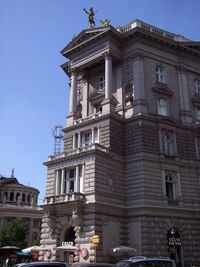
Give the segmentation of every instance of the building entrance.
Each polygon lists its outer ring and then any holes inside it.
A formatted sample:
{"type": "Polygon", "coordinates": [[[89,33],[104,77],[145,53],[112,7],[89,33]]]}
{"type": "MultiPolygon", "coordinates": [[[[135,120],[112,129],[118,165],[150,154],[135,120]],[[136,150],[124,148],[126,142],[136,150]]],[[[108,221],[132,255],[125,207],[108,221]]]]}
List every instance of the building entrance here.
{"type": "Polygon", "coordinates": [[[71,227],[67,229],[64,236],[63,246],[67,247],[66,248],[63,255],[63,260],[69,264],[73,264],[74,262],[74,254],[75,248],[74,250],[75,240],[75,234],[74,227],[71,227]]]}
{"type": "Polygon", "coordinates": [[[167,235],[168,243],[168,250],[170,254],[170,258],[174,260],[175,260],[176,264],[177,267],[181,267],[182,266],[181,261],[182,263],[181,250],[181,238],[178,230],[173,227],[171,227],[168,231],[167,235]]]}

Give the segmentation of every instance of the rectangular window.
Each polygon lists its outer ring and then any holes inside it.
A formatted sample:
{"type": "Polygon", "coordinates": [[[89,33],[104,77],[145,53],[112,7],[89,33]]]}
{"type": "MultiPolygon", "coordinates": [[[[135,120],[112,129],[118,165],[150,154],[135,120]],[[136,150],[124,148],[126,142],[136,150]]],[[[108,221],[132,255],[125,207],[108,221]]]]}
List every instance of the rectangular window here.
{"type": "Polygon", "coordinates": [[[69,184],[69,192],[74,192],[75,187],[76,173],[76,168],[72,168],[74,169],[70,169],[69,172],[68,180],[69,184]]]}
{"type": "Polygon", "coordinates": [[[156,82],[165,83],[165,71],[163,67],[158,67],[157,65],[156,70],[156,82]]]}
{"type": "Polygon", "coordinates": [[[162,144],[164,155],[169,156],[173,156],[174,154],[175,149],[174,146],[174,136],[173,132],[164,130],[162,132],[162,144]]]}
{"type": "Polygon", "coordinates": [[[196,94],[200,94],[200,80],[198,79],[197,78],[194,82],[194,86],[195,92],[196,94]]]}
{"type": "Polygon", "coordinates": [[[99,143],[99,133],[98,128],[94,128],[94,141],[95,143],[99,143]]]}
{"type": "Polygon", "coordinates": [[[158,100],[158,113],[159,115],[168,116],[168,104],[167,99],[161,98],[158,100]]]}
{"type": "Polygon", "coordinates": [[[105,87],[105,76],[103,75],[99,77],[99,85],[98,90],[100,91],[104,91],[105,87]]]}
{"type": "Polygon", "coordinates": [[[91,144],[92,142],[92,132],[88,132],[81,135],[81,146],[87,146],[91,144]]]}

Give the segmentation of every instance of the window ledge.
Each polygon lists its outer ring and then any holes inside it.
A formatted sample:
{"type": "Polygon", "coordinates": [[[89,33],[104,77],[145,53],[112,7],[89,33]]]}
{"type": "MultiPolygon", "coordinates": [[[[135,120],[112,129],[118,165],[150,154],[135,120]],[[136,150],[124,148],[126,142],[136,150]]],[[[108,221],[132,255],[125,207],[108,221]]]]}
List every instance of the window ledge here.
{"type": "Polygon", "coordinates": [[[172,200],[174,199],[168,199],[168,205],[177,206],[178,206],[178,202],[179,204],[178,200],[174,200],[176,199],[172,200]]]}

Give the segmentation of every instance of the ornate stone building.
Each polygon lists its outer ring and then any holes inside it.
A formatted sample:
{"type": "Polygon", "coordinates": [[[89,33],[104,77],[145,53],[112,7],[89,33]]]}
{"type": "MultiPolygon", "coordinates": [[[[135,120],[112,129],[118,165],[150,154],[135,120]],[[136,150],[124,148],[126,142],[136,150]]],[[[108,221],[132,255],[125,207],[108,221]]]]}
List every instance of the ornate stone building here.
{"type": "Polygon", "coordinates": [[[61,66],[70,79],[70,89],[69,112],[67,119],[67,125],[64,129],[64,152],[50,157],[45,164],[48,170],[44,208],[46,214],[42,224],[42,244],[52,250],[52,258],[64,258],[63,245],[73,245],[78,249],[74,252],[76,261],[94,261],[96,256],[96,261],[110,261],[113,256],[113,249],[122,245],[138,249],[136,255],[157,256],[168,256],[175,259],[179,266],[200,265],[200,139],[200,44],[177,34],[171,33],[140,21],[136,20],[127,25],[116,28],[109,26],[88,29],[81,32],[60,52],[68,61],[61,66]],[[93,235],[99,235],[100,242],[97,248],[91,241],[93,235]]]}
{"type": "Polygon", "coordinates": [[[17,178],[14,177],[14,173],[12,173],[11,177],[8,178],[0,176],[0,229],[7,223],[12,220],[17,218],[21,218],[21,219],[28,224],[27,242],[27,246],[32,246],[33,242],[40,239],[41,225],[41,221],[43,212],[42,209],[38,207],[38,199],[39,191],[35,188],[21,184],[18,182],[17,178]]]}

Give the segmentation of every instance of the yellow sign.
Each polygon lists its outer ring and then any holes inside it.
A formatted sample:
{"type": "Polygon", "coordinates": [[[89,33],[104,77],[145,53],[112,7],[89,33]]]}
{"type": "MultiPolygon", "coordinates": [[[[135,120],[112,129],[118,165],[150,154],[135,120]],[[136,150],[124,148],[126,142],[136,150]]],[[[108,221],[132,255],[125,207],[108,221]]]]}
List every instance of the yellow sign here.
{"type": "Polygon", "coordinates": [[[97,246],[99,245],[99,240],[100,242],[99,235],[94,235],[91,239],[92,243],[97,246]]]}

